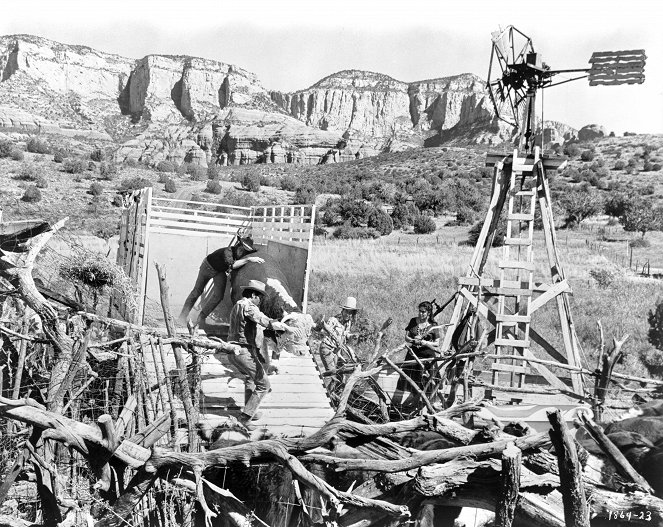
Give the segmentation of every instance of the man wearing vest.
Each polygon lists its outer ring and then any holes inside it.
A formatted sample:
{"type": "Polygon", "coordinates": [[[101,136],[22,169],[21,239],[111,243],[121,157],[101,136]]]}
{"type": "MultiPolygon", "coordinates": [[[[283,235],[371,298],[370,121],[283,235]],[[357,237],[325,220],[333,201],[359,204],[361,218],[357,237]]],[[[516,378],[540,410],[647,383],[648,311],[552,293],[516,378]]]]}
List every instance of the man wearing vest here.
{"type": "Polygon", "coordinates": [[[246,389],[250,394],[244,408],[240,414],[240,419],[248,429],[253,429],[249,421],[260,419],[260,415],[257,411],[261,401],[267,393],[271,390],[265,366],[265,360],[262,356],[256,342],[257,325],[278,331],[291,331],[287,325],[279,321],[271,319],[258,310],[265,293],[266,284],[257,280],[250,280],[248,285],[242,287],[242,298],[236,302],[230,314],[230,325],[228,342],[240,346],[242,350],[234,355],[229,355],[230,361],[241,373],[247,376],[246,389]]]}

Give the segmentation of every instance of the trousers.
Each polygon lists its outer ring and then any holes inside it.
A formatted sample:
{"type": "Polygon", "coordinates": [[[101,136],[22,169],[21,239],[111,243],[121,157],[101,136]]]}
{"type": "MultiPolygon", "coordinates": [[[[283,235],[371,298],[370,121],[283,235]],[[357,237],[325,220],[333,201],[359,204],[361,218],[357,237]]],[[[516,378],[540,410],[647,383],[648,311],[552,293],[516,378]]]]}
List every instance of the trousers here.
{"type": "Polygon", "coordinates": [[[265,395],[270,391],[271,386],[263,364],[258,358],[257,351],[251,347],[242,347],[242,351],[238,355],[230,354],[229,357],[230,362],[236,367],[238,371],[247,377],[245,386],[247,391],[251,393],[242,412],[248,416],[253,417],[265,395]]]}
{"type": "Polygon", "coordinates": [[[223,299],[225,292],[227,280],[227,276],[225,272],[219,272],[212,267],[205,258],[202,263],[194,286],[184,303],[180,315],[181,320],[187,319],[197,300],[201,297],[208,282],[213,279],[213,288],[201,307],[201,311],[199,317],[199,322],[204,321],[223,299]]]}

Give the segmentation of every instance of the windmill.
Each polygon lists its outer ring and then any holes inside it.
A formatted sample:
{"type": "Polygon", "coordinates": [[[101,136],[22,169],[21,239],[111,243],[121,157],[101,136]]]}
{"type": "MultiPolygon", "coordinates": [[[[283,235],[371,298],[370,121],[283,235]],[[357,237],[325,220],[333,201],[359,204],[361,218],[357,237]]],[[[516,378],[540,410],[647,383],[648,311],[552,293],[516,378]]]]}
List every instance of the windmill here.
{"type": "MultiPolygon", "coordinates": [[[[645,55],[643,50],[593,53],[589,68],[553,70],[542,62],[530,38],[512,26],[493,34],[488,81],[488,90],[498,118],[512,125],[517,133],[518,147],[510,154],[487,154],[486,165],[494,168],[492,195],[488,211],[466,274],[461,278],[450,324],[443,341],[441,350],[458,353],[469,340],[477,337],[463,327],[473,315],[487,321],[493,329],[487,334],[487,343],[494,347],[488,368],[490,380],[476,382],[485,386],[487,398],[508,403],[518,402],[554,404],[585,399],[586,393],[578,369],[581,365],[581,351],[571,314],[569,295],[571,291],[558,255],[547,171],[561,168],[566,162],[565,158],[542,155],[539,147],[534,145],[535,129],[535,99],[539,90],[581,78],[588,78],[590,86],[643,83],[645,55]],[[536,208],[540,211],[547,257],[545,265],[550,274],[543,280],[536,278],[533,241],[536,208]],[[499,220],[506,216],[506,235],[496,277],[487,272],[486,265],[499,220]],[[558,314],[562,345],[555,345],[531,324],[542,316],[552,316],[558,314]],[[579,73],[578,77],[554,83],[554,77],[562,73],[579,73]],[[565,382],[558,376],[556,364],[570,372],[570,378],[565,382]],[[550,302],[557,304],[552,313],[543,309],[550,302]],[[540,351],[534,356],[533,345],[540,351]],[[542,351],[550,356],[541,359],[542,351]]],[[[465,379],[472,364],[466,364],[465,379]]]]}
{"type": "Polygon", "coordinates": [[[492,34],[492,47],[487,84],[488,92],[498,118],[514,127],[520,137],[519,148],[528,151],[532,150],[535,124],[535,102],[537,91],[587,77],[590,86],[606,85],[639,84],[644,82],[644,69],[646,58],[644,50],[634,50],[610,52],[594,52],[589,60],[590,68],[553,70],[541,60],[541,55],[535,51],[531,38],[512,26],[492,34]],[[581,75],[569,79],[553,82],[556,75],[574,73],[581,75]]]}

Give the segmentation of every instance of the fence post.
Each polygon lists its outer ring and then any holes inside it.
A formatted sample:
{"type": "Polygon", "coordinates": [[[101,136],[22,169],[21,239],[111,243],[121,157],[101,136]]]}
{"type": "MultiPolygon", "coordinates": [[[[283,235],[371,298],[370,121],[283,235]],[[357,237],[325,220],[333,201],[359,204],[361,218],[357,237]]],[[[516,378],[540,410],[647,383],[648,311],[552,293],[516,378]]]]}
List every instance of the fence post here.
{"type": "Polygon", "coordinates": [[[633,255],[633,250],[632,245],[631,247],[629,243],[628,253],[629,255],[629,269],[633,268],[632,267],[633,255]]]}

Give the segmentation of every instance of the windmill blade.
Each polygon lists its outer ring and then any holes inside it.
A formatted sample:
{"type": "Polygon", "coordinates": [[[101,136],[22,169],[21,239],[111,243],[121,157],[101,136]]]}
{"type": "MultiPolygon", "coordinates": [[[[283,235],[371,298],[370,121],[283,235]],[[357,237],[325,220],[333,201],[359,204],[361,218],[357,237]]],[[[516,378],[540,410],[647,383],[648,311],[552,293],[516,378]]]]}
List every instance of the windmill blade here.
{"type": "Polygon", "coordinates": [[[603,85],[640,84],[645,81],[644,69],[646,61],[645,50],[625,50],[623,51],[595,52],[592,56],[589,61],[591,65],[588,78],[590,86],[603,85]]]}

